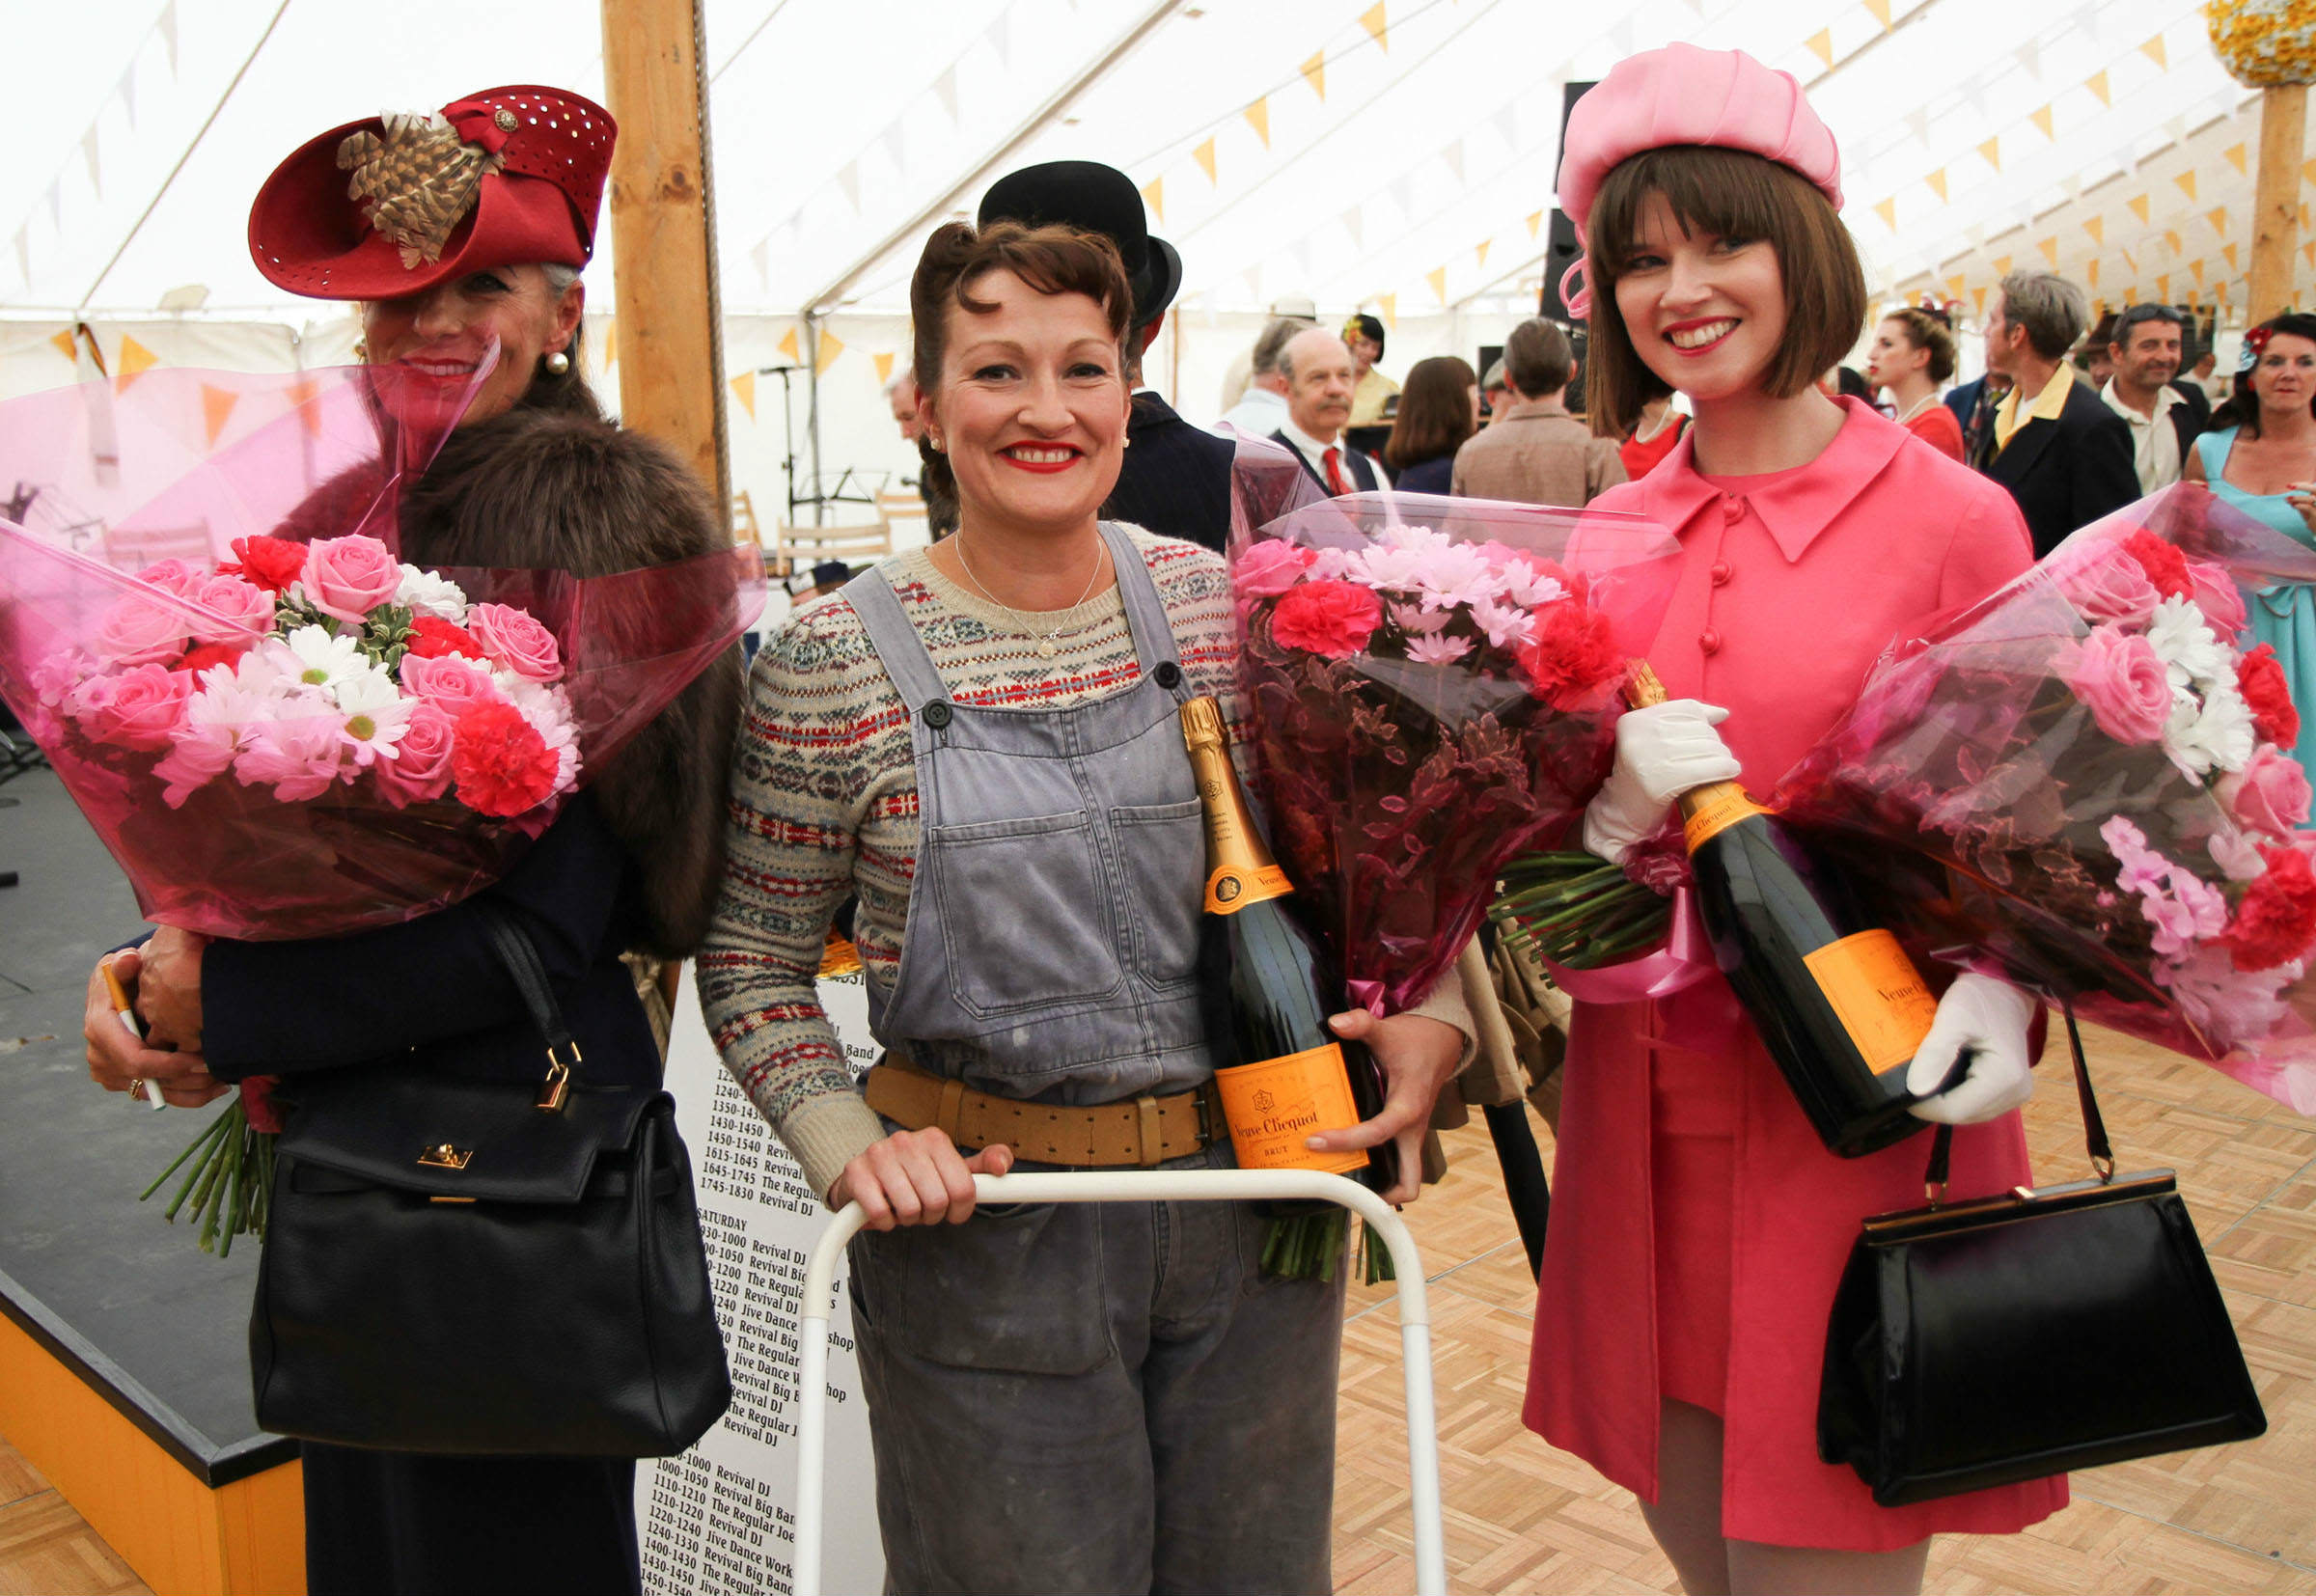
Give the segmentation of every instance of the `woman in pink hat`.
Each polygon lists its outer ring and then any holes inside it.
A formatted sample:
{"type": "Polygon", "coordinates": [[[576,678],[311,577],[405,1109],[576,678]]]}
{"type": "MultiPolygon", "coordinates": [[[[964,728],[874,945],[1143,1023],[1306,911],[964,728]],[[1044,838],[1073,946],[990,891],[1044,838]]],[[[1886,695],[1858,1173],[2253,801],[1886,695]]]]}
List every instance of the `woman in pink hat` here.
{"type": "MultiPolygon", "coordinates": [[[[2008,496],[1853,399],[1827,399],[1812,379],[1850,351],[1869,311],[1861,270],[1841,221],[1836,146],[1791,78],[1740,54],[1675,45],[1623,62],[1575,108],[1564,148],[1560,202],[1583,230],[1590,287],[1589,420],[1596,432],[1623,436],[1651,397],[1685,394],[1696,422],[1653,473],[1595,502],[1668,525],[1683,543],[1684,571],[1648,656],[1675,701],[1623,718],[1614,771],[1586,815],[1586,844],[1612,858],[1659,830],[1680,791],[1729,777],[1766,792],[1849,704],[1880,649],[1927,617],[1984,593],[2030,564],[2028,537],[2008,496]]],[[[1525,1417],[1531,1427],[1632,1490],[1688,1592],[1917,1591],[1933,1533],[2016,1531],[2064,1505],[2062,1478],[1884,1510],[1851,1470],[1819,1462],[1813,1429],[1826,1326],[1839,1273],[1863,1215],[1919,1204],[1924,1148],[1915,1140],[1854,1161],[1826,1152],[1718,974],[1661,1002],[1577,1004],[1571,1031],[1558,1165],[1525,1417]]],[[[1966,1043],[1977,1051],[1966,1081],[1915,1112],[1965,1126],[1954,1142],[1956,1196],[1998,1192],[2029,1178],[2020,1118],[2037,1008],[2013,986],[1967,974],[1953,979],[1908,1081],[1931,1092],[1966,1043]]]]}
{"type": "MultiPolygon", "coordinates": [[[[275,285],[311,297],[359,302],[365,361],[461,379],[497,356],[456,429],[401,506],[402,553],[422,564],[557,568],[587,578],[669,563],[730,546],[701,484],[667,450],[606,420],[577,365],[584,288],[616,128],[603,108],[565,90],[518,85],[481,92],[431,113],[353,122],[310,140],[276,170],[252,205],[248,241],[257,265],[275,285]]],[[[121,1029],[94,974],[86,1033],[92,1076],[114,1091],[140,1081],[175,1105],[200,1106],[249,1075],[280,1075],[289,1108],[318,1072],[398,1068],[457,1080],[537,1072],[538,1033],[482,920],[485,899],[530,933],[582,1052],[589,1084],[657,1085],[663,1062],[645,997],[621,955],[686,956],[703,936],[722,869],[724,779],[738,720],[741,675],[736,648],[696,679],[568,807],[504,880],[475,898],[400,925],[329,941],[209,941],[168,926],[114,962],[150,1028],[150,1047],[121,1029]]],[[[302,1445],[308,1587],[317,1592],[634,1591],[640,1588],[632,1457],[438,1455],[306,1442],[302,1445]]],[[[348,1348],[346,1382],[359,1385],[360,1348],[348,1348]]],[[[413,1271],[408,1294],[423,1298],[430,1282],[413,1271]]]]}

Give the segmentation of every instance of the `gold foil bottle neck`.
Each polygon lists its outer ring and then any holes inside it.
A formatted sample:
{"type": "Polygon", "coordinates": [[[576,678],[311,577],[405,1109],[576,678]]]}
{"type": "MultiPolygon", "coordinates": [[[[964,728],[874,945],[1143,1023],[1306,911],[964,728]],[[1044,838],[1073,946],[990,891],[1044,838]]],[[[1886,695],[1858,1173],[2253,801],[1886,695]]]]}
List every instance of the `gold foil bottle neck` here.
{"type": "Polygon", "coordinates": [[[1222,747],[1225,742],[1225,726],[1218,701],[1211,696],[1200,696],[1182,704],[1178,712],[1186,747],[1195,752],[1202,746],[1222,747]]]}
{"type": "Polygon", "coordinates": [[[1273,859],[1257,828],[1226,749],[1225,729],[1219,703],[1209,695],[1183,703],[1178,712],[1203,812],[1208,871],[1204,902],[1208,913],[1230,914],[1250,904],[1290,894],[1293,885],[1273,859]]]}

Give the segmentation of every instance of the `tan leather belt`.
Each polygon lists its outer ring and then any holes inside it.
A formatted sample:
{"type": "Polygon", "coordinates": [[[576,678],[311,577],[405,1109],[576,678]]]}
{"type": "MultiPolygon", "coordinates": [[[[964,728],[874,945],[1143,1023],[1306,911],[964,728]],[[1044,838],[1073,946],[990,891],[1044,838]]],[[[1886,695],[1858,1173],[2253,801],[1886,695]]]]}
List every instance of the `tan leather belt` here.
{"type": "Polygon", "coordinates": [[[1079,1169],[1148,1167],[1196,1152],[1227,1135],[1219,1101],[1209,1086],[1165,1097],[1144,1096],[1095,1107],[1070,1107],[1006,1099],[969,1088],[960,1081],[943,1080],[889,1054],[867,1075],[867,1104],[876,1113],[915,1131],[938,1125],[961,1150],[969,1152],[1002,1142],[1020,1158],[1079,1169]]]}

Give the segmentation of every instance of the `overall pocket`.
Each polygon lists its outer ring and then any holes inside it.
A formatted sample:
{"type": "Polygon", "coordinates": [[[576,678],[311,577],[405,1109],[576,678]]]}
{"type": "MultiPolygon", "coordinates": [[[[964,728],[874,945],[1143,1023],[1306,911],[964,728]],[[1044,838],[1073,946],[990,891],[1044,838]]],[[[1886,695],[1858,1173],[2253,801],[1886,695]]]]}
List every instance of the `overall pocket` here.
{"type": "Polygon", "coordinates": [[[1195,798],[1179,802],[1114,808],[1109,812],[1122,853],[1130,928],[1138,948],[1137,976],[1153,992],[1174,994],[1196,985],[1205,877],[1205,848],[1202,804],[1195,798]]]}
{"type": "Polygon", "coordinates": [[[1078,812],[928,829],[921,854],[922,889],[930,891],[956,1002],[977,1019],[998,1018],[1026,1010],[1114,996],[1124,984],[1109,894],[1105,891],[1089,817],[1078,812]]]}
{"type": "Polygon", "coordinates": [[[1002,1211],[981,1210],[967,1224],[905,1226],[887,1232],[865,1232],[852,1244],[857,1305],[890,1348],[952,1367],[1050,1375],[1083,1375],[1113,1358],[1102,1272],[1098,1210],[1089,1204],[1018,1204],[1002,1211]]]}

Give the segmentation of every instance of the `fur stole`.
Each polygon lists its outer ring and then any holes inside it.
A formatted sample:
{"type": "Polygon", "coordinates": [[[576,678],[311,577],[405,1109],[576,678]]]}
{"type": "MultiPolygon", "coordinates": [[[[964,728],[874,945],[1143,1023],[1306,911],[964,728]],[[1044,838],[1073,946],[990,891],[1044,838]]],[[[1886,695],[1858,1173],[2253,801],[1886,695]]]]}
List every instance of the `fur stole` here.
{"type": "MultiPolygon", "coordinates": [[[[422,481],[404,491],[401,507],[402,558],[416,564],[563,568],[585,578],[676,561],[730,546],[701,484],[660,443],[601,420],[534,408],[521,408],[455,431],[422,481]]],[[[721,886],[728,767],[745,690],[741,650],[735,646],[693,681],[588,784],[602,814],[640,867],[646,922],[643,948],[664,958],[687,956],[703,940],[721,886]]]]}

